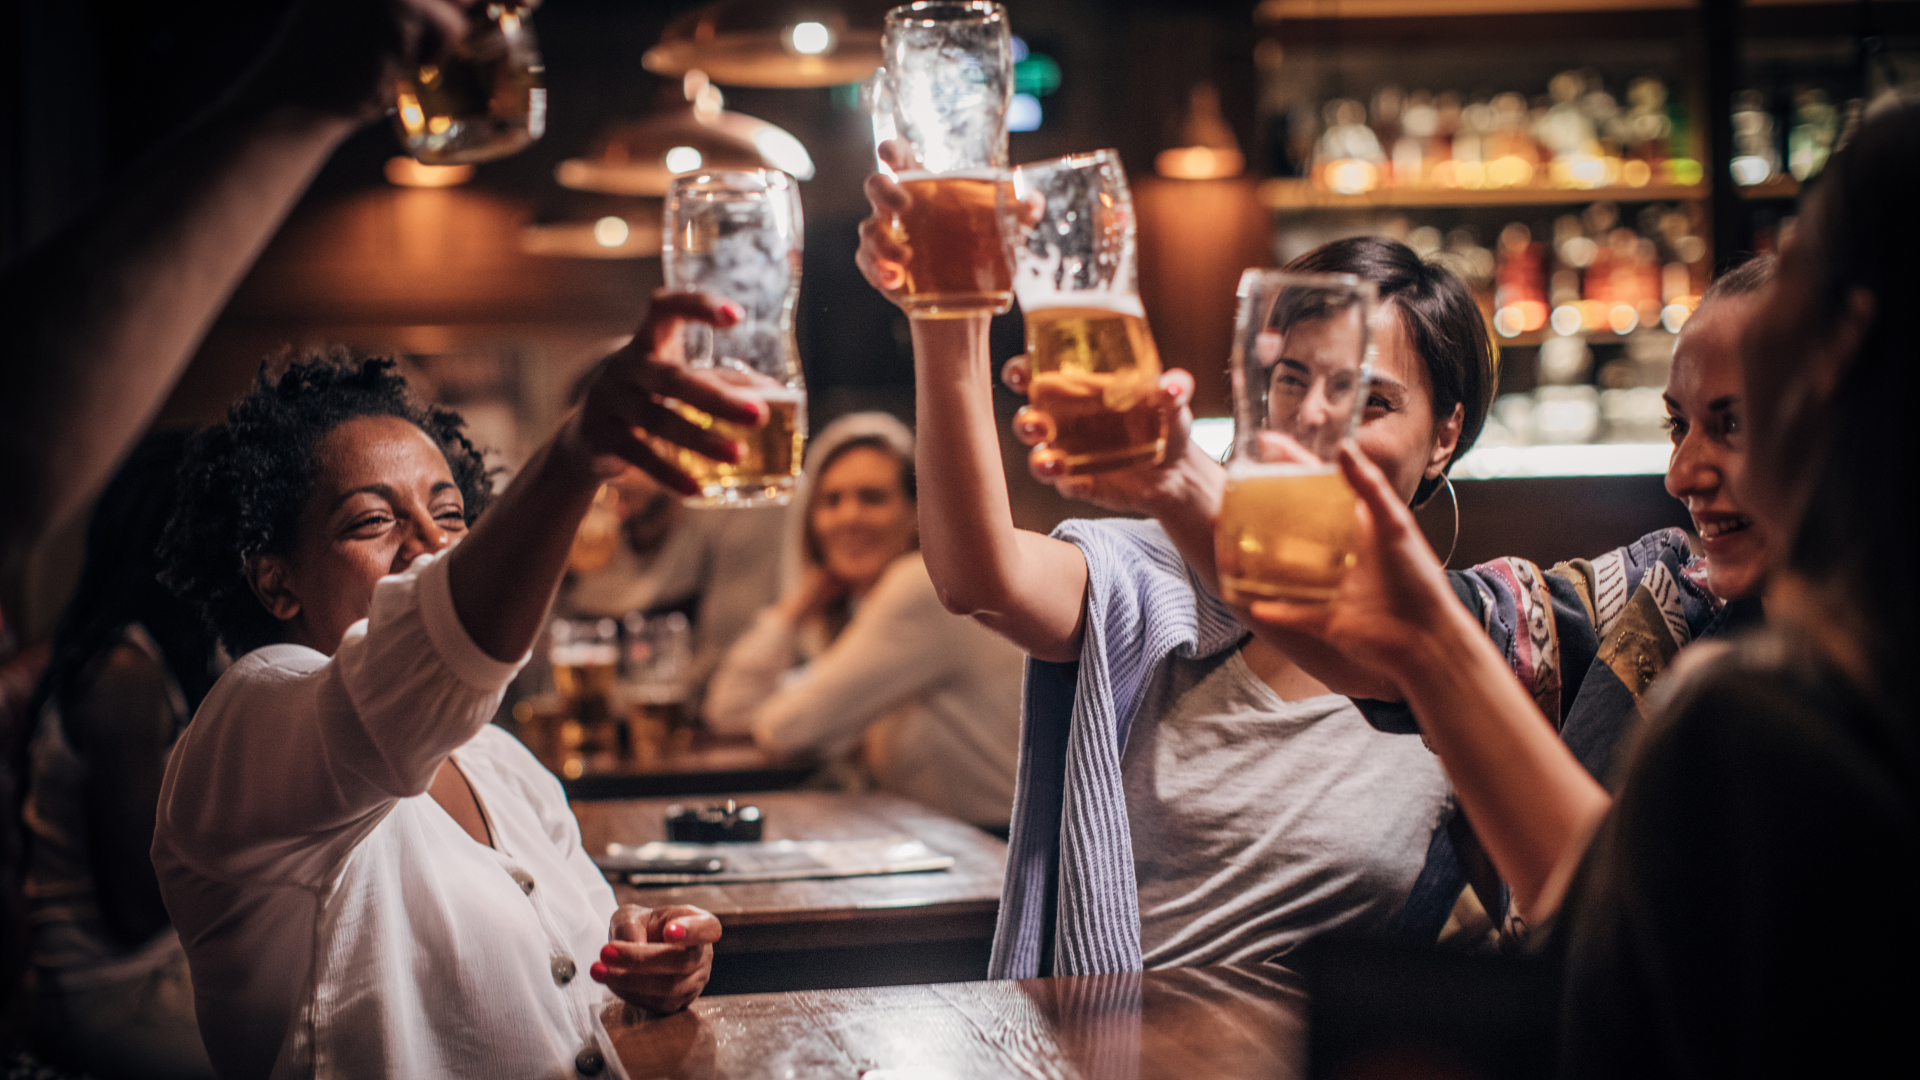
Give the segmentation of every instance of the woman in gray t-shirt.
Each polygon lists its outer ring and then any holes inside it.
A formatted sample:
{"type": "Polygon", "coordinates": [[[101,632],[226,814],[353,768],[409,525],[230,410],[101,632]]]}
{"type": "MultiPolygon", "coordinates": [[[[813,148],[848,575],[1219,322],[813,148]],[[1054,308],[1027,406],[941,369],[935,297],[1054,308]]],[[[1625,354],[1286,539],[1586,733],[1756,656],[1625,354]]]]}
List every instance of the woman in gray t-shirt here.
{"type": "MultiPolygon", "coordinates": [[[[1225,472],[1185,437],[1192,377],[1176,370],[1162,377],[1160,405],[1171,422],[1166,463],[1144,472],[1067,479],[1036,457],[1035,474],[1075,497],[1155,516],[1159,521],[1067,522],[1050,538],[1014,527],[999,461],[985,318],[914,320],[922,532],[927,567],[945,603],[1005,635],[1029,653],[1020,778],[992,974],[996,977],[1090,973],[1273,956],[1324,930],[1382,928],[1404,903],[1447,806],[1445,778],[1416,740],[1373,733],[1346,698],[1338,698],[1279,649],[1253,640],[1213,588],[1213,525],[1225,472]]],[[[1373,389],[1358,441],[1410,502],[1424,500],[1478,433],[1494,387],[1491,349],[1479,311],[1459,278],[1391,240],[1363,238],[1332,243],[1294,261],[1289,270],[1354,273],[1379,285],[1384,310],[1373,389]]],[[[885,228],[909,199],[896,184],[877,176],[867,184],[875,215],[863,223],[859,261],[870,282],[892,298],[903,284],[906,255],[885,228]]]]}

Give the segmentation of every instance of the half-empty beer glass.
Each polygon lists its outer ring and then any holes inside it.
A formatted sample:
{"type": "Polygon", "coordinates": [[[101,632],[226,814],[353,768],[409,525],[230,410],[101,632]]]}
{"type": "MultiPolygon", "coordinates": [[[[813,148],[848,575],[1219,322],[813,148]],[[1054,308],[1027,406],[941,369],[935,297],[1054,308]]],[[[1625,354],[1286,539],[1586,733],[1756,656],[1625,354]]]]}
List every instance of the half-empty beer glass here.
{"type": "Polygon", "coordinates": [[[1102,150],[1028,165],[1015,169],[1002,220],[1015,254],[1013,287],[1022,307],[1031,373],[1030,404],[1019,420],[1037,423],[1046,434],[1036,454],[1060,459],[1070,475],[1156,465],[1165,457],[1167,427],[1155,403],[1161,366],[1138,294],[1135,220],[1123,168],[1116,151],[1102,150]]]}
{"type": "Polygon", "coordinates": [[[687,499],[693,504],[737,506],[786,503],[801,466],[806,427],[806,394],[794,331],[794,315],[801,277],[803,221],[796,180],[777,169],[697,172],[675,179],[667,196],[663,251],[666,284],[672,289],[710,292],[740,304],[746,314],[738,324],[725,330],[689,323],[682,338],[689,367],[710,369],[767,404],[770,416],[764,427],[752,428],[720,421],[684,403],[674,406],[687,419],[742,443],[746,450],[737,464],[719,463],[688,449],[656,444],[702,485],[701,494],[687,499]]]}
{"type": "Polygon", "coordinates": [[[1012,45],[1005,7],[985,0],[924,0],[889,11],[884,25],[883,66],[868,84],[877,138],[894,138],[911,159],[897,177],[912,203],[893,222],[893,238],[909,248],[902,302],[911,318],[935,318],[1006,312],[1011,306],[1009,267],[995,212],[1008,161],[1007,110],[1012,92],[1012,45]]]}
{"type": "Polygon", "coordinates": [[[1251,269],[1241,275],[1231,369],[1236,421],[1234,451],[1216,532],[1216,558],[1223,597],[1234,603],[1274,600],[1321,603],[1331,598],[1352,559],[1356,497],[1335,464],[1338,445],[1360,422],[1368,395],[1372,320],[1378,303],[1376,286],[1351,275],[1311,275],[1251,269]]]}
{"type": "Polygon", "coordinates": [[[516,152],[540,138],[544,132],[546,104],[543,64],[530,17],[539,0],[512,2],[474,4],[469,13],[470,24],[467,38],[436,63],[422,64],[401,73],[396,82],[394,123],[403,146],[416,160],[437,166],[490,161],[516,152]]]}

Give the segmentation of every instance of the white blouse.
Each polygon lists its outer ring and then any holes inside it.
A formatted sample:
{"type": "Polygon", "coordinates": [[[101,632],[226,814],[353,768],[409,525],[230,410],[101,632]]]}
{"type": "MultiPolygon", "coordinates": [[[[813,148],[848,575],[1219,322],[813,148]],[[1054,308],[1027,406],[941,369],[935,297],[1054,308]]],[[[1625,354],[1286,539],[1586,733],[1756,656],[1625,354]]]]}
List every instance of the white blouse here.
{"type": "Polygon", "coordinates": [[[559,784],[517,741],[489,724],[505,686],[520,665],[492,660],[472,642],[453,611],[444,556],[427,556],[376,586],[370,618],[351,626],[334,658],[301,646],[277,645],[251,651],[222,676],[173,750],[162,790],[153,854],[165,899],[191,963],[200,1026],[208,1052],[222,1077],[372,1076],[560,1077],[576,1075],[576,1056],[593,1068],[593,1011],[612,997],[586,973],[607,936],[615,897],[586,854],[559,784]],[[425,792],[448,755],[470,782],[495,844],[476,842],[425,792]]]}
{"type": "Polygon", "coordinates": [[[864,599],[841,635],[801,669],[793,667],[804,655],[802,633],[771,607],[763,611],[752,628],[734,644],[711,681],[703,712],[711,728],[726,733],[752,733],[759,745],[775,753],[817,752],[831,757],[863,739],[865,762],[877,786],[976,825],[1004,826],[1010,818],[1018,756],[1024,656],[1018,648],[969,618],[949,613],[941,603],[918,551],[896,558],[864,599]]]}

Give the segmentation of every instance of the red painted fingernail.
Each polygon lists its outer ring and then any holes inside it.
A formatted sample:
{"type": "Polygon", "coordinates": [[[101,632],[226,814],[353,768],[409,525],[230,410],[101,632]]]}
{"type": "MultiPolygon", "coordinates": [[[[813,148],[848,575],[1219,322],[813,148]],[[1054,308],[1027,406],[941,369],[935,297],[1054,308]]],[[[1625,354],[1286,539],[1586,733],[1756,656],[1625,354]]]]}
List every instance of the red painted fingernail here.
{"type": "Polygon", "coordinates": [[[677,942],[685,939],[687,935],[687,929],[683,923],[674,922],[667,925],[664,932],[665,938],[669,941],[677,942]]]}
{"type": "Polygon", "coordinates": [[[620,954],[616,946],[609,944],[604,946],[600,955],[603,960],[611,962],[618,959],[620,954]]]}
{"type": "Polygon", "coordinates": [[[607,969],[604,963],[596,962],[590,966],[590,975],[596,981],[604,982],[607,975],[607,969]]]}
{"type": "Polygon", "coordinates": [[[736,323],[744,319],[745,315],[744,307],[736,303],[730,303],[721,310],[734,322],[736,323]]]}

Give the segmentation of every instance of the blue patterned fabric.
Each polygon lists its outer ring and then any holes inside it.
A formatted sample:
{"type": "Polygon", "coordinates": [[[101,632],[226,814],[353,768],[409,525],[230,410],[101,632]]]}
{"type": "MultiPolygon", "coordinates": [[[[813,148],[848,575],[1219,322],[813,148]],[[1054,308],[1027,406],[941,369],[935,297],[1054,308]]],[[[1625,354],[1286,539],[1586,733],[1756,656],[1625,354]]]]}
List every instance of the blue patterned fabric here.
{"type": "MultiPolygon", "coordinates": [[[[1693,555],[1683,531],[1664,528],[1591,560],[1564,561],[1545,571],[1523,559],[1503,558],[1449,574],[1457,595],[1473,613],[1579,761],[1598,781],[1607,782],[1616,751],[1640,722],[1639,698],[1682,646],[1728,628],[1727,609],[1705,586],[1705,561],[1693,555]]],[[[1430,942],[1437,937],[1467,879],[1452,830],[1438,832],[1410,901],[1396,921],[1395,933],[1407,941],[1430,942]]],[[[1402,703],[1358,702],[1368,720],[1383,731],[1417,731],[1411,711],[1402,703]]],[[[1498,925],[1508,908],[1504,884],[1475,889],[1498,925]]]]}

